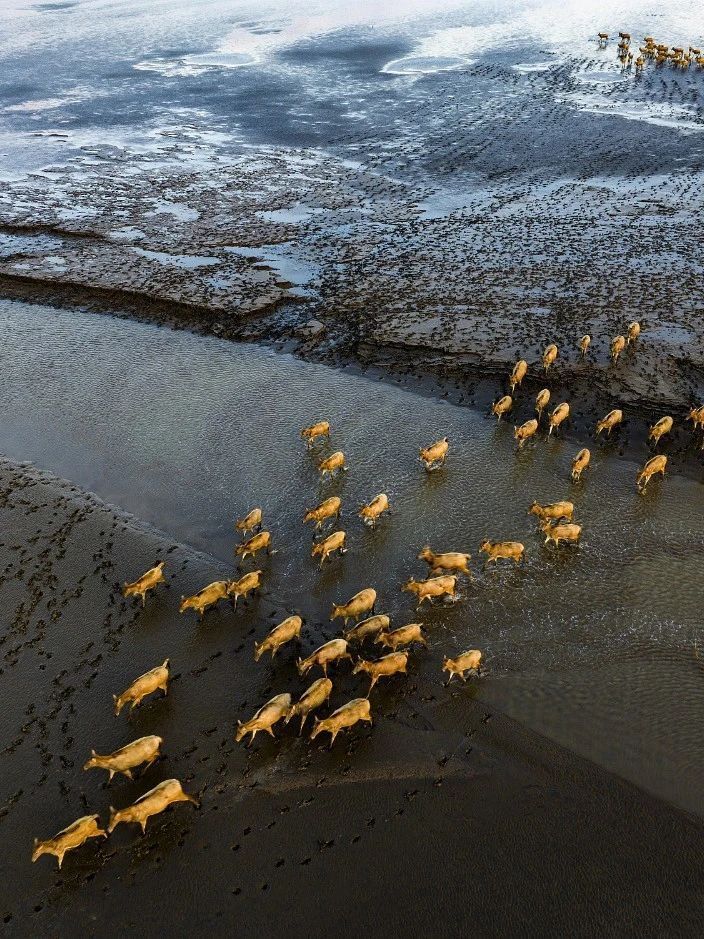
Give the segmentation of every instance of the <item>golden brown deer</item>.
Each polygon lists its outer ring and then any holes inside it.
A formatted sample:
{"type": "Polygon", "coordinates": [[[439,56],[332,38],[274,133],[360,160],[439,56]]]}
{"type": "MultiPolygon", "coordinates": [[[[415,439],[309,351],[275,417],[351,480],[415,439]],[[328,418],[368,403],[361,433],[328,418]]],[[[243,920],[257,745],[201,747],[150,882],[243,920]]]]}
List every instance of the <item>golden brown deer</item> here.
{"type": "Polygon", "coordinates": [[[502,416],[510,411],[514,402],[510,395],[504,395],[499,400],[492,404],[491,413],[496,416],[498,421],[500,421],[502,416]]]}
{"type": "Polygon", "coordinates": [[[118,717],[122,709],[129,703],[131,712],[148,695],[162,689],[165,697],[168,690],[169,672],[169,660],[168,658],[160,665],[150,670],[139,677],[119,696],[113,695],[115,713],[118,717]]]}
{"type": "Polygon", "coordinates": [[[474,671],[479,676],[481,665],[482,652],[478,650],[470,650],[460,654],[454,659],[446,657],[443,664],[443,671],[449,672],[447,686],[456,674],[462,681],[466,681],[465,672],[474,671]]]}
{"type": "Polygon", "coordinates": [[[341,500],[338,496],[333,496],[320,503],[316,508],[307,510],[304,519],[304,523],[311,521],[315,521],[315,528],[319,529],[327,519],[334,517],[339,518],[341,513],[341,500]]]}
{"type": "Polygon", "coordinates": [[[246,734],[251,734],[250,745],[259,731],[264,731],[275,737],[273,730],[274,725],[280,720],[286,717],[291,706],[291,696],[288,692],[275,696],[259,709],[251,719],[244,723],[238,720],[238,726],[235,738],[236,742],[241,741],[246,734]]]}
{"type": "Polygon", "coordinates": [[[376,661],[368,661],[360,658],[355,665],[353,669],[353,674],[364,672],[370,676],[371,681],[367,696],[368,698],[376,683],[383,677],[388,677],[400,673],[406,673],[406,669],[408,660],[408,653],[395,651],[382,657],[376,661]]]}
{"type": "Polygon", "coordinates": [[[159,814],[171,805],[180,802],[190,802],[199,808],[199,803],[197,799],[183,791],[181,784],[177,779],[169,779],[162,782],[136,800],[132,805],[124,809],[115,811],[114,807],[110,807],[110,819],[107,832],[112,832],[119,823],[139,823],[144,834],[148,820],[151,816],[159,814]]]}
{"type": "Polygon", "coordinates": [[[148,735],[140,738],[107,755],[98,755],[95,750],[91,750],[91,756],[83,766],[84,771],[94,768],[106,769],[109,773],[109,782],[117,772],[132,780],[132,770],[144,763],[146,764],[143,771],[144,773],[160,755],[160,747],[163,742],[161,737],[154,735],[148,735]]]}
{"type": "Polygon", "coordinates": [[[123,588],[123,596],[127,598],[133,596],[140,596],[142,600],[142,605],[145,606],[146,599],[146,595],[149,590],[155,589],[158,584],[166,582],[163,573],[165,562],[162,561],[152,568],[143,574],[135,581],[131,583],[124,583],[123,588]]]}
{"type": "Polygon", "coordinates": [[[346,729],[361,721],[372,723],[370,703],[368,698],[358,698],[350,701],[335,711],[330,717],[323,720],[315,719],[315,725],[311,733],[311,740],[321,733],[326,732],[331,734],[330,748],[332,748],[337,735],[341,730],[346,729]]]}
{"type": "Polygon", "coordinates": [[[329,698],[333,688],[333,682],[324,676],[312,683],[295,704],[291,706],[285,719],[286,725],[294,717],[300,715],[301,721],[299,732],[300,737],[308,716],[315,710],[323,705],[329,698]]]}
{"type": "Polygon", "coordinates": [[[98,826],[100,815],[95,814],[81,817],[51,838],[41,841],[35,838],[32,859],[33,863],[41,856],[45,854],[51,854],[57,857],[59,870],[61,869],[65,853],[81,846],[89,839],[100,837],[107,838],[107,832],[98,826]]]}
{"type": "Polygon", "coordinates": [[[255,642],[255,652],[254,657],[257,662],[264,653],[270,651],[272,660],[281,647],[294,639],[299,639],[303,623],[302,617],[294,614],[286,618],[271,630],[267,636],[259,643],[255,642]]]}

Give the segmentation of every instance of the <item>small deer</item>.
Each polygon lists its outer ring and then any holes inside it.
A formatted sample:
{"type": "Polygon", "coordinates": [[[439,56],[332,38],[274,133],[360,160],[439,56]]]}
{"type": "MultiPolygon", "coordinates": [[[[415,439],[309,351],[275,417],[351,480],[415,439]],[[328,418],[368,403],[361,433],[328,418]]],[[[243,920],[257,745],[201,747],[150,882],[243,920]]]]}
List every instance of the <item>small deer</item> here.
{"type": "Polygon", "coordinates": [[[331,734],[330,748],[332,748],[337,735],[341,730],[346,729],[361,721],[372,723],[370,702],[367,698],[356,698],[337,709],[329,718],[322,720],[315,718],[315,725],[311,733],[311,741],[320,733],[327,732],[331,734]]]}
{"type": "Polygon", "coordinates": [[[240,742],[247,733],[251,734],[250,745],[259,731],[264,731],[275,737],[273,730],[274,725],[280,720],[286,717],[291,706],[291,696],[288,692],[275,696],[258,710],[250,720],[244,723],[238,720],[238,726],[235,738],[236,742],[240,742]]]}
{"type": "Polygon", "coordinates": [[[345,640],[349,642],[356,642],[361,643],[368,637],[377,634],[383,630],[388,629],[390,622],[390,617],[385,614],[377,614],[362,621],[352,628],[344,633],[345,640]]]}
{"type": "Polygon", "coordinates": [[[132,770],[145,762],[144,773],[160,755],[160,747],[163,742],[161,737],[154,735],[148,735],[140,738],[105,756],[98,755],[95,750],[91,750],[91,756],[83,766],[84,771],[94,768],[106,769],[109,773],[109,782],[117,772],[132,780],[132,770]]]}
{"type": "Polygon", "coordinates": [[[524,559],[525,553],[525,548],[523,544],[518,542],[495,542],[488,540],[484,540],[480,547],[480,551],[488,555],[484,563],[495,562],[499,559],[513,559],[517,565],[524,559]]]}
{"type": "Polygon", "coordinates": [[[83,845],[87,840],[99,837],[106,838],[109,834],[98,825],[100,816],[95,814],[81,817],[51,838],[41,841],[35,838],[31,862],[35,862],[39,857],[45,854],[51,854],[57,857],[58,863],[58,868],[61,869],[65,853],[83,845]]]}
{"type": "Polygon", "coordinates": [[[534,436],[538,429],[538,421],[535,419],[530,419],[522,424],[520,427],[514,427],[514,438],[518,443],[518,449],[521,449],[526,441],[530,438],[534,436]]]}
{"type": "Polygon", "coordinates": [[[612,362],[616,362],[626,346],[626,340],[624,336],[618,335],[611,341],[610,351],[612,362]]]}
{"type": "Polygon", "coordinates": [[[549,435],[552,434],[553,430],[557,431],[562,422],[568,418],[570,413],[570,406],[566,401],[556,406],[550,415],[549,420],[549,435]]]}
{"type": "Polygon", "coordinates": [[[378,634],[375,639],[376,644],[380,643],[385,647],[390,648],[394,651],[401,646],[410,646],[413,642],[417,642],[427,647],[427,641],[422,632],[422,625],[419,623],[412,623],[392,631],[383,631],[378,634]]]}
{"type": "Polygon", "coordinates": [[[528,509],[528,513],[536,516],[541,520],[555,520],[563,518],[571,521],[574,511],[574,506],[572,502],[566,501],[562,501],[550,504],[542,505],[534,501],[528,509]]]}
{"type": "Polygon", "coordinates": [[[227,596],[233,601],[233,609],[236,610],[239,599],[242,597],[246,603],[249,594],[261,587],[263,570],[255,570],[245,574],[237,580],[229,581],[227,589],[227,596]]]}
{"type": "Polygon", "coordinates": [[[643,494],[651,477],[659,473],[664,477],[668,458],[666,455],[659,454],[649,459],[638,474],[636,482],[638,491],[643,494]]]}
{"type": "Polygon", "coordinates": [[[249,512],[245,517],[236,521],[235,526],[236,530],[244,534],[246,534],[251,531],[261,530],[263,517],[262,508],[256,507],[249,512]]]}
{"type": "Polygon", "coordinates": [[[437,553],[433,552],[429,545],[425,545],[417,556],[419,560],[424,560],[429,566],[431,575],[435,575],[443,571],[447,571],[466,574],[471,580],[472,575],[469,566],[471,555],[467,553],[451,552],[437,553]]]}
{"type": "Polygon", "coordinates": [[[408,653],[395,651],[384,656],[376,661],[368,661],[360,658],[355,665],[353,669],[353,674],[364,672],[370,676],[371,681],[367,696],[368,698],[376,683],[383,677],[389,677],[395,674],[401,673],[405,674],[408,660],[408,653]]]}
{"type": "Polygon", "coordinates": [[[513,398],[509,395],[504,395],[499,400],[492,404],[491,413],[496,416],[498,421],[500,421],[502,416],[510,411],[513,405],[513,398]]]}
{"type": "Polygon", "coordinates": [[[327,519],[334,517],[339,518],[341,513],[341,498],[334,496],[324,500],[316,508],[307,510],[304,517],[304,523],[314,520],[316,530],[320,528],[327,519]]]}
{"type": "Polygon", "coordinates": [[[312,683],[309,687],[301,696],[297,702],[291,706],[285,719],[286,725],[295,716],[301,715],[301,722],[299,730],[299,736],[301,735],[308,716],[327,701],[332,691],[333,685],[332,681],[325,676],[312,683]]]}
{"type": "Polygon", "coordinates": [[[480,650],[470,650],[460,654],[454,659],[446,657],[443,664],[443,671],[449,672],[447,686],[456,674],[462,681],[466,681],[465,672],[473,671],[479,676],[482,654],[480,650]]]}
{"type": "Polygon", "coordinates": [[[255,651],[254,655],[255,661],[258,661],[265,652],[270,651],[272,660],[281,647],[294,639],[300,639],[300,635],[303,623],[302,618],[298,615],[291,615],[285,619],[271,630],[267,636],[259,643],[255,642],[255,651]]]}
{"type": "Polygon", "coordinates": [[[543,353],[542,362],[546,375],[549,368],[555,361],[558,355],[558,348],[556,344],[552,343],[547,346],[543,353]]]}
{"type": "Polygon", "coordinates": [[[550,400],[551,394],[549,389],[543,388],[536,397],[535,410],[538,416],[538,420],[540,420],[543,412],[550,400]]]}
{"type": "Polygon", "coordinates": [[[322,478],[328,477],[333,478],[340,472],[347,470],[345,454],[341,451],[337,451],[319,463],[318,468],[322,478]]]}
{"type": "Polygon", "coordinates": [[[443,465],[446,459],[449,448],[449,439],[445,437],[426,448],[421,448],[419,452],[421,460],[428,471],[432,471],[443,465]]]}
{"type": "Polygon", "coordinates": [[[662,436],[663,436],[671,431],[673,426],[673,418],[670,416],[665,416],[657,421],[650,429],[649,432],[648,439],[653,441],[656,446],[657,446],[662,436]]]}
{"type": "Polygon", "coordinates": [[[374,498],[371,502],[365,505],[360,508],[359,515],[367,526],[374,527],[382,514],[389,509],[389,501],[386,494],[382,493],[374,498]]]}
{"type": "Polygon", "coordinates": [[[333,604],[330,620],[332,621],[337,618],[343,618],[345,627],[350,619],[356,620],[366,613],[370,612],[373,613],[377,597],[376,591],[372,588],[365,588],[357,593],[345,604],[333,604]]]}
{"type": "Polygon", "coordinates": [[[195,610],[198,614],[199,618],[202,618],[206,610],[215,605],[221,600],[227,598],[229,594],[230,582],[226,581],[217,581],[208,585],[197,593],[189,597],[182,596],[178,612],[183,613],[190,609],[195,610]]]}
{"type": "Polygon", "coordinates": [[[509,379],[510,388],[512,395],[515,391],[515,388],[521,384],[527,372],[528,366],[527,362],[522,359],[515,363],[509,379]]]}
{"type": "Polygon", "coordinates": [[[274,553],[271,547],[271,533],[268,531],[260,531],[246,541],[235,547],[235,555],[241,557],[242,561],[248,556],[254,557],[262,548],[266,550],[267,556],[274,553]]]}
{"type": "Polygon", "coordinates": [[[131,583],[124,583],[123,588],[123,596],[127,598],[133,596],[141,596],[143,608],[146,602],[146,595],[149,590],[155,589],[158,584],[166,582],[163,573],[165,562],[162,561],[155,566],[144,573],[135,581],[131,583]]]}
{"type": "Polygon", "coordinates": [[[578,543],[583,529],[580,525],[572,523],[553,523],[549,518],[541,523],[540,528],[546,536],[545,541],[545,545],[552,541],[558,548],[561,541],[574,544],[578,543]]]}
{"type": "Polygon", "coordinates": [[[591,455],[588,448],[582,448],[577,454],[572,462],[571,477],[574,482],[578,482],[581,478],[582,471],[589,465],[591,455]]]}
{"type": "Polygon", "coordinates": [[[139,677],[119,696],[113,695],[115,715],[118,716],[125,705],[129,703],[131,712],[147,695],[161,689],[166,697],[169,678],[169,659],[167,658],[161,665],[154,668],[139,677]]]}
{"type": "Polygon", "coordinates": [[[320,557],[320,562],[319,567],[322,568],[324,563],[331,554],[336,551],[342,556],[346,551],[345,544],[346,534],[343,530],[332,533],[320,542],[312,546],[311,557],[320,557]]]}
{"type": "Polygon", "coordinates": [[[456,596],[456,589],[457,577],[452,575],[442,575],[417,582],[412,576],[400,590],[416,594],[418,602],[417,607],[418,609],[425,600],[431,601],[437,599],[448,597],[454,600],[456,596]]]}
{"type": "Polygon", "coordinates": [[[111,833],[119,823],[139,823],[144,834],[148,820],[152,816],[161,813],[172,804],[180,802],[190,802],[199,808],[199,803],[197,799],[183,791],[181,784],[177,779],[169,779],[162,782],[136,800],[131,806],[121,810],[115,810],[111,805],[110,810],[110,819],[107,832],[111,833]]]}
{"type": "Polygon", "coordinates": [[[298,659],[297,666],[300,675],[304,675],[312,668],[316,665],[322,667],[325,677],[327,677],[327,670],[329,665],[333,662],[343,659],[353,659],[347,650],[348,646],[347,641],[341,638],[336,638],[325,643],[319,647],[309,656],[305,659],[298,659]]]}
{"type": "Polygon", "coordinates": [[[324,437],[329,440],[330,430],[330,425],[328,421],[322,420],[302,429],[300,435],[306,442],[307,448],[310,449],[318,438],[324,437]]]}
{"type": "Polygon", "coordinates": [[[582,358],[586,356],[589,346],[591,343],[591,336],[588,334],[583,335],[578,342],[578,347],[580,351],[580,355],[582,358]]]}
{"type": "Polygon", "coordinates": [[[613,409],[602,419],[597,422],[596,429],[596,436],[600,435],[602,431],[607,430],[609,438],[613,429],[623,421],[623,412],[619,409],[613,409]]]}

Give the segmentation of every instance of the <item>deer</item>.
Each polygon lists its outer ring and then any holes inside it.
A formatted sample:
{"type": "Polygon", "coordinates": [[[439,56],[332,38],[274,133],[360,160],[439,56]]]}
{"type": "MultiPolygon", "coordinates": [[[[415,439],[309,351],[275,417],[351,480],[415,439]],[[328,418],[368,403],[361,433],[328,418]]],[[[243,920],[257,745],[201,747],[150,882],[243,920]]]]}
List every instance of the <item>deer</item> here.
{"type": "Polygon", "coordinates": [[[480,546],[480,551],[488,555],[484,563],[496,562],[499,559],[513,559],[517,565],[525,558],[525,548],[523,544],[518,542],[496,542],[484,540],[480,546]]]}
{"type": "Polygon", "coordinates": [[[638,321],[634,321],[629,324],[627,331],[627,345],[631,346],[629,345],[633,342],[634,344],[638,339],[641,333],[641,325],[638,321]]]}
{"type": "Polygon", "coordinates": [[[125,705],[129,703],[131,711],[147,696],[161,689],[166,697],[167,696],[169,676],[169,660],[168,658],[160,665],[150,670],[139,677],[119,696],[113,695],[115,716],[118,716],[125,705]]]}
{"type": "Polygon", "coordinates": [[[268,635],[259,643],[255,642],[255,651],[254,655],[255,661],[258,661],[264,653],[270,651],[272,660],[281,647],[294,639],[300,639],[300,635],[303,623],[302,617],[296,614],[287,617],[270,631],[268,635]]]}
{"type": "Polygon", "coordinates": [[[545,544],[548,544],[551,540],[558,548],[561,541],[574,544],[578,543],[583,529],[580,525],[572,523],[553,522],[549,519],[547,519],[540,524],[541,531],[546,535],[545,544]]]}
{"type": "Polygon", "coordinates": [[[430,602],[434,599],[438,599],[448,597],[452,599],[456,599],[456,587],[457,577],[450,575],[442,575],[421,581],[417,581],[411,577],[406,584],[401,587],[401,591],[411,592],[415,594],[418,600],[417,608],[419,608],[426,599],[430,602]]]}
{"type": "Polygon", "coordinates": [[[372,588],[366,588],[357,593],[345,604],[334,604],[330,618],[331,621],[337,618],[343,618],[345,627],[349,619],[358,619],[364,614],[369,612],[373,613],[377,595],[376,591],[372,588]]]}
{"type": "Polygon", "coordinates": [[[305,659],[298,658],[297,667],[300,675],[304,675],[312,668],[316,665],[322,667],[324,675],[327,678],[327,668],[330,663],[344,659],[353,659],[347,650],[348,645],[345,639],[340,638],[336,638],[325,643],[319,647],[310,655],[305,659]]]}
{"type": "Polygon", "coordinates": [[[652,440],[656,446],[657,446],[661,438],[672,430],[673,424],[673,418],[670,416],[665,416],[660,419],[649,429],[648,440],[652,440]]]}
{"type": "Polygon", "coordinates": [[[389,510],[389,501],[386,493],[382,493],[373,498],[371,502],[361,507],[359,512],[359,516],[368,527],[374,527],[383,513],[389,510]]]}
{"type": "Polygon", "coordinates": [[[84,772],[95,767],[109,771],[109,782],[117,772],[126,776],[129,780],[133,779],[132,770],[144,763],[146,764],[143,771],[144,773],[160,755],[160,747],[163,742],[161,737],[154,735],[148,735],[140,738],[107,755],[98,755],[95,750],[91,750],[91,756],[83,766],[84,772]]]}
{"type": "Polygon", "coordinates": [[[361,721],[372,723],[370,703],[368,698],[358,698],[350,701],[333,712],[331,716],[323,720],[315,719],[315,724],[311,734],[311,740],[321,733],[326,732],[331,733],[330,748],[331,749],[338,734],[341,730],[346,729],[361,721]]]}
{"type": "Polygon", "coordinates": [[[259,709],[249,721],[245,722],[238,720],[238,725],[235,737],[236,742],[240,742],[247,734],[251,734],[250,745],[259,731],[265,731],[275,738],[273,727],[277,722],[286,717],[291,706],[291,696],[288,692],[275,696],[259,709]]]}
{"type": "Polygon", "coordinates": [[[497,421],[500,421],[502,416],[510,411],[513,405],[513,398],[509,395],[504,395],[499,400],[492,404],[491,413],[497,417],[497,421]]]}
{"type": "Polygon", "coordinates": [[[147,591],[155,589],[160,584],[165,582],[163,571],[166,562],[162,561],[144,573],[135,581],[131,583],[125,582],[123,586],[123,597],[128,598],[134,596],[139,596],[142,600],[142,606],[145,607],[147,591]]]}
{"type": "Polygon", "coordinates": [[[583,359],[585,357],[589,347],[591,343],[591,336],[585,333],[580,339],[578,345],[580,351],[580,355],[583,359]]]}
{"type": "Polygon", "coordinates": [[[467,553],[451,552],[437,553],[433,552],[429,545],[425,545],[417,556],[419,560],[424,560],[429,566],[431,576],[446,571],[466,574],[471,578],[472,574],[468,564],[471,559],[471,555],[467,553]]]}
{"type": "Polygon", "coordinates": [[[437,441],[426,448],[421,448],[419,452],[420,456],[420,460],[424,463],[426,470],[432,471],[443,465],[446,459],[449,448],[449,439],[446,437],[437,441]]]}
{"type": "Polygon", "coordinates": [[[480,672],[482,653],[478,650],[470,650],[460,654],[454,659],[446,657],[444,661],[442,670],[449,672],[447,686],[456,674],[463,682],[466,681],[465,672],[474,671],[478,676],[480,672]]]}
{"type": "Polygon", "coordinates": [[[246,602],[250,593],[261,588],[263,570],[256,570],[245,574],[237,580],[228,582],[227,595],[231,600],[233,604],[233,609],[236,610],[240,596],[246,602]]]}
{"type": "Polygon", "coordinates": [[[579,482],[583,471],[589,464],[591,456],[590,452],[588,448],[582,448],[577,454],[572,462],[571,477],[574,482],[579,482]]]}
{"type": "Polygon", "coordinates": [[[302,429],[300,433],[301,438],[305,440],[308,449],[312,448],[315,441],[319,438],[323,437],[329,440],[330,432],[330,425],[328,421],[322,420],[302,429]]]}
{"type": "Polygon", "coordinates": [[[382,631],[388,629],[390,625],[390,617],[385,614],[377,614],[362,621],[352,628],[344,633],[344,637],[347,642],[351,642],[362,643],[368,636],[376,635],[382,631]]]}
{"type": "Polygon", "coordinates": [[[422,632],[422,625],[419,623],[411,623],[391,631],[383,631],[379,632],[375,639],[375,644],[380,644],[395,651],[401,646],[408,646],[415,642],[417,642],[427,647],[428,643],[422,632]]]}
{"type": "Polygon", "coordinates": [[[604,430],[608,431],[609,438],[613,429],[623,421],[623,412],[619,409],[613,409],[602,419],[597,422],[596,429],[596,436],[598,437],[604,430]]]}
{"type": "Polygon", "coordinates": [[[189,597],[182,596],[179,607],[179,612],[183,613],[190,609],[195,610],[201,619],[207,609],[214,606],[221,600],[225,599],[229,596],[230,582],[222,580],[213,582],[197,593],[189,597]]]}
{"type": "Polygon", "coordinates": [[[542,413],[547,406],[550,400],[551,394],[549,389],[545,388],[540,391],[536,397],[535,410],[538,416],[539,421],[542,417],[542,413]]]}
{"type": "Polygon", "coordinates": [[[320,557],[320,562],[319,567],[322,568],[326,560],[332,553],[336,551],[342,556],[346,552],[345,543],[346,535],[345,531],[340,530],[333,533],[328,536],[320,542],[312,546],[311,555],[313,558],[320,557]]]}
{"type": "Polygon", "coordinates": [[[367,696],[368,698],[376,683],[383,677],[388,677],[400,673],[406,673],[406,669],[408,660],[408,653],[395,651],[384,656],[376,661],[368,661],[360,658],[355,665],[353,669],[353,675],[364,671],[370,676],[371,681],[367,696]]]}
{"type": "Polygon", "coordinates": [[[276,552],[272,551],[271,542],[271,533],[268,531],[260,531],[244,542],[235,547],[235,555],[245,560],[247,556],[255,557],[257,553],[263,549],[266,550],[267,555],[271,555],[276,552]]]}
{"type": "Polygon", "coordinates": [[[263,517],[263,513],[261,507],[256,507],[249,512],[246,516],[236,521],[235,526],[236,530],[242,534],[246,534],[251,531],[261,530],[263,517]]]}
{"type": "Polygon", "coordinates": [[[637,476],[636,483],[638,491],[643,494],[651,477],[659,473],[664,477],[668,458],[666,455],[659,454],[649,459],[644,465],[642,469],[637,476]]]}
{"type": "Polygon", "coordinates": [[[619,357],[626,345],[626,339],[622,335],[618,335],[612,340],[610,348],[611,359],[613,363],[617,362],[619,357]]]}
{"type": "Polygon", "coordinates": [[[295,704],[290,707],[285,719],[286,725],[293,717],[301,715],[301,722],[298,735],[301,735],[308,716],[315,710],[323,705],[329,698],[333,688],[333,682],[324,676],[312,683],[295,704]]]}
{"type": "Polygon", "coordinates": [[[515,388],[521,384],[527,372],[528,366],[527,362],[522,359],[515,363],[509,381],[511,392],[514,395],[515,388]]]}
{"type": "Polygon", "coordinates": [[[332,479],[337,476],[339,472],[343,472],[347,470],[345,454],[341,451],[336,451],[318,464],[318,469],[323,479],[327,476],[332,479]]]}
{"type": "Polygon", "coordinates": [[[553,430],[557,431],[561,423],[569,417],[570,411],[570,406],[566,401],[556,406],[550,415],[549,420],[549,436],[553,430]]]}
{"type": "Polygon", "coordinates": [[[335,495],[326,499],[315,508],[307,510],[304,517],[304,523],[314,520],[316,530],[320,528],[326,520],[334,517],[339,518],[341,513],[341,499],[335,495]]]}
{"type": "Polygon", "coordinates": [[[31,861],[36,862],[43,854],[50,854],[56,856],[58,864],[60,870],[66,853],[79,847],[91,838],[107,838],[109,834],[98,825],[100,816],[96,814],[81,817],[51,838],[44,840],[34,839],[34,846],[31,861]]]}
{"type": "Polygon", "coordinates": [[[542,505],[534,501],[528,509],[528,513],[536,516],[542,521],[550,519],[555,520],[563,518],[571,521],[574,511],[574,506],[572,502],[568,501],[561,501],[550,504],[542,505]]]}
{"type": "Polygon", "coordinates": [[[558,349],[557,344],[551,343],[544,350],[542,358],[542,362],[546,375],[551,365],[554,363],[558,355],[558,349]]]}
{"type": "Polygon", "coordinates": [[[136,800],[131,806],[121,810],[115,810],[111,805],[108,832],[111,833],[119,823],[139,823],[144,834],[148,820],[151,816],[159,814],[171,805],[180,802],[189,802],[199,807],[198,800],[184,791],[179,781],[175,779],[169,779],[162,782],[136,800]]]}
{"type": "Polygon", "coordinates": [[[519,428],[514,426],[514,438],[518,443],[518,449],[521,449],[526,441],[530,438],[534,436],[538,428],[538,421],[535,419],[530,419],[522,424],[519,428]]]}

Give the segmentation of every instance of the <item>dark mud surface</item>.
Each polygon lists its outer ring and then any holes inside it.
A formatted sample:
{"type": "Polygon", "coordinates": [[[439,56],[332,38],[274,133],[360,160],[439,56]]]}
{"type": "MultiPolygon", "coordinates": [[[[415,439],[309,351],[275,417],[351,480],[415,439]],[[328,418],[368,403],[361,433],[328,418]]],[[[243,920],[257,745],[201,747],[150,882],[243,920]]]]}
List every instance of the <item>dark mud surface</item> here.
{"type": "MultiPolygon", "coordinates": [[[[580,935],[696,935],[702,930],[702,824],[568,753],[474,700],[472,685],[445,690],[437,681],[438,649],[434,649],[409,680],[374,691],[374,728],[352,732],[331,751],[297,738],[289,727],[277,742],[258,738],[250,750],[233,743],[234,720],[277,691],[303,689],[287,653],[272,667],[252,662],[251,643],[283,610],[268,593],[236,614],[223,607],[200,624],[177,613],[178,596],[225,572],[221,562],[175,543],[62,481],[5,461],[0,465],[2,604],[8,625],[2,640],[3,791],[0,815],[5,861],[0,909],[8,935],[157,935],[188,930],[300,936],[349,935],[366,928],[441,935],[541,933],[580,935]],[[162,779],[174,776],[201,799],[202,807],[177,806],[150,823],[145,836],[122,826],[104,843],[90,843],[67,857],[60,874],[49,857],[30,865],[31,835],[47,836],[79,815],[126,804],[162,779]],[[164,736],[164,758],[133,783],[115,780],[109,787],[101,772],[80,769],[91,747],[112,748],[149,732],[164,736]],[[111,695],[135,675],[170,655],[173,679],[168,697],[147,702],[130,717],[112,714],[111,695]],[[159,558],[166,559],[168,584],[142,609],[122,599],[118,585],[159,558]]],[[[335,704],[351,695],[357,684],[344,666],[336,676],[335,704]]]]}

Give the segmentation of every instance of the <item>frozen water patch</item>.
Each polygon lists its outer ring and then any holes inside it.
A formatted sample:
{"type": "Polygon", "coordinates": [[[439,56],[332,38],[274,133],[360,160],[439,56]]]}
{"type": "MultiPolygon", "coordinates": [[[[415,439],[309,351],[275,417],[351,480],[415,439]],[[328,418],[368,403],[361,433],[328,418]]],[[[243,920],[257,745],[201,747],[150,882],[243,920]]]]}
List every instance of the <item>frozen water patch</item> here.
{"type": "Polygon", "coordinates": [[[556,63],[554,62],[536,62],[532,63],[518,63],[513,65],[512,68],[522,74],[542,73],[547,71],[553,67],[556,63]]]}
{"type": "Polygon", "coordinates": [[[255,213],[265,221],[296,224],[309,221],[312,216],[328,211],[324,209],[315,209],[302,204],[294,206],[275,210],[262,210],[255,213]]]}
{"type": "Polygon", "coordinates": [[[166,265],[187,269],[195,269],[201,267],[217,265],[221,263],[220,259],[208,256],[186,255],[178,255],[144,249],[136,246],[131,249],[136,253],[142,256],[166,265]]]}
{"type": "Polygon", "coordinates": [[[0,258],[10,258],[17,255],[34,254],[63,248],[63,241],[59,239],[43,234],[24,235],[6,234],[0,233],[0,258]]]}
{"type": "Polygon", "coordinates": [[[214,53],[188,55],[177,59],[157,58],[138,62],[133,65],[134,70],[158,73],[165,77],[181,77],[196,76],[215,69],[231,69],[255,65],[260,60],[257,56],[246,53],[214,53]]]}
{"type": "Polygon", "coordinates": [[[429,74],[446,71],[454,71],[466,68],[471,64],[471,60],[458,56],[417,56],[408,56],[386,63],[380,70],[382,74],[401,75],[410,75],[429,74]]]}
{"type": "Polygon", "coordinates": [[[74,98],[49,98],[43,99],[30,100],[13,105],[7,106],[3,109],[5,113],[20,112],[29,112],[49,110],[57,108],[67,104],[72,103],[80,99],[74,98]]]}
{"type": "Polygon", "coordinates": [[[261,265],[271,269],[280,277],[282,282],[293,285],[292,293],[299,296],[308,296],[310,292],[310,284],[319,277],[319,266],[311,262],[305,261],[291,251],[290,243],[261,245],[256,247],[229,247],[224,249],[229,253],[244,257],[255,259],[261,265]]]}
{"type": "Polygon", "coordinates": [[[575,107],[582,112],[617,117],[627,120],[640,121],[655,125],[669,127],[685,133],[694,133],[704,131],[704,123],[692,109],[680,105],[654,102],[616,102],[605,98],[598,94],[591,95],[583,94],[570,94],[558,98],[564,103],[575,107]]]}
{"type": "Polygon", "coordinates": [[[182,221],[195,221],[200,218],[200,212],[182,203],[172,202],[165,200],[156,200],[154,204],[154,208],[151,212],[147,213],[147,217],[151,217],[164,214],[170,215],[182,221]]]}
{"type": "Polygon", "coordinates": [[[467,191],[441,190],[431,194],[418,204],[421,218],[429,220],[444,218],[454,212],[465,210],[470,202],[470,197],[467,191]]]}

